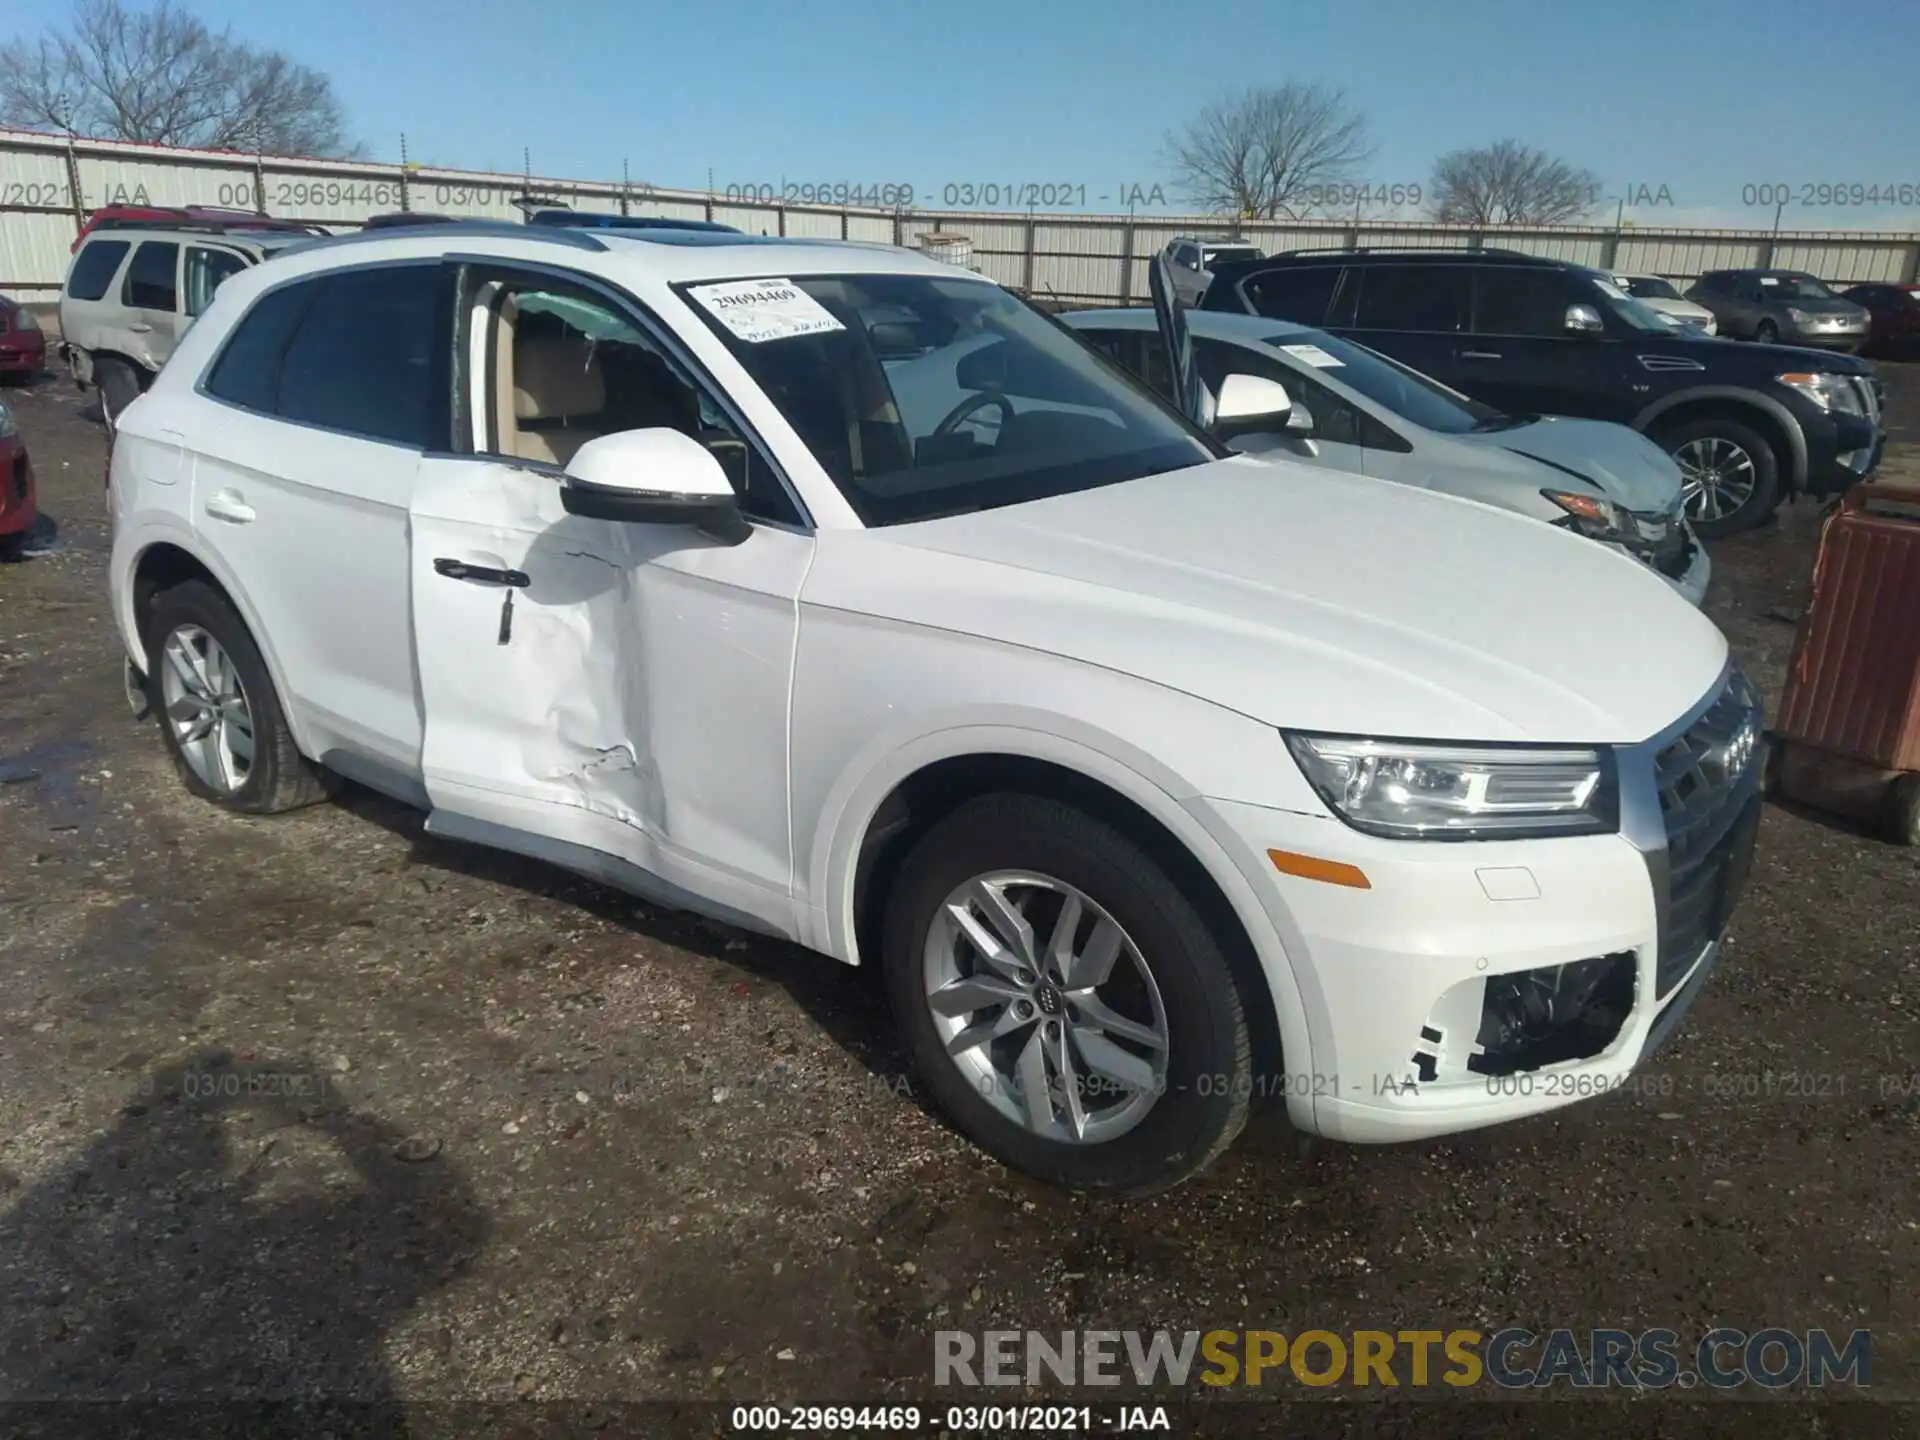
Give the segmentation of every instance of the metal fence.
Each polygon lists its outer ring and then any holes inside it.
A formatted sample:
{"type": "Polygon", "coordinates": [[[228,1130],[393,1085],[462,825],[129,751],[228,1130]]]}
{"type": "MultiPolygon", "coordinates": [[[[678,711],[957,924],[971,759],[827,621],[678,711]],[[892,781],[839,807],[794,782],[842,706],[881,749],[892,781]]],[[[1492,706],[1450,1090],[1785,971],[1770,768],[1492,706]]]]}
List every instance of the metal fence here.
{"type": "MultiPolygon", "coordinates": [[[[956,236],[969,242],[973,269],[1025,293],[1072,302],[1131,303],[1146,299],[1148,259],[1177,234],[1224,234],[1222,221],[1204,216],[1125,216],[1051,212],[1015,214],[797,204],[619,182],[591,182],[401,165],[282,159],[0,130],[0,292],[51,302],[64,279],[74,238],[87,213],[110,203],[241,208],[348,229],[377,214],[404,210],[479,218],[518,219],[517,201],[532,197],[581,208],[726,223],[754,233],[864,241],[945,251],[956,236]]],[[[1320,246],[1500,247],[1614,269],[1657,274],[1685,282],[1709,269],[1772,266],[1801,269],[1837,283],[1920,280],[1920,234],[1846,231],[1773,232],[1636,227],[1483,228],[1365,219],[1247,224],[1239,237],[1270,251],[1320,246]]]]}

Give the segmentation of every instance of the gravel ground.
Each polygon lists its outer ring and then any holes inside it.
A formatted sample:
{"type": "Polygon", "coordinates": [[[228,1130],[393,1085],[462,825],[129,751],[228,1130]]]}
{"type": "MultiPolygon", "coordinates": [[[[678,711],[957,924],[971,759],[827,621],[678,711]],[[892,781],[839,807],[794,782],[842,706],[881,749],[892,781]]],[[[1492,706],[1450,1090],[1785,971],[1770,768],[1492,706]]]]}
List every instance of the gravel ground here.
{"type": "MultiPolygon", "coordinates": [[[[1920,1067],[1920,892],[1916,854],[1772,805],[1728,958],[1641,1091],[1438,1145],[1300,1150],[1279,1119],[1260,1121],[1211,1172],[1169,1196],[1133,1206],[1068,1197],[1007,1174],[960,1141],[914,1094],[870,979],[804,952],[659,912],[551,869],[424,836],[418,816],[360,790],[287,818],[239,820],[191,799],[170,772],[158,735],[127,717],[106,598],[101,434],[70,383],[6,391],[29,440],[55,533],[40,554],[0,571],[0,1399],[277,1396],[407,1401],[420,1428],[437,1401],[526,1402],[448,1424],[568,1402],[926,1399],[934,1329],[1628,1327],[1873,1330],[1875,1395],[1919,1398],[1920,1105],[1904,1080],[1920,1067]],[[1771,1074],[1750,1098],[1721,1093],[1771,1074]]],[[[1720,546],[1711,612],[1776,698],[1813,552],[1818,512],[1803,503],[1766,531],[1720,546]]],[[[1895,392],[1889,471],[1920,475],[1920,367],[1885,367],[1895,392]]],[[[1632,644],[1594,616],[1593,643],[1632,644]]]]}

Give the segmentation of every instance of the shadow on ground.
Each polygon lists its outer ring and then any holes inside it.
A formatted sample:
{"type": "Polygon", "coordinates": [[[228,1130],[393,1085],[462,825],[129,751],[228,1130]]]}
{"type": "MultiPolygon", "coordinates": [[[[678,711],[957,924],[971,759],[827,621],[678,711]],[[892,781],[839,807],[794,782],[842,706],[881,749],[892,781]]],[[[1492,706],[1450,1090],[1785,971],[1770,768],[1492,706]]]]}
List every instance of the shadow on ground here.
{"type": "MultiPolygon", "coordinates": [[[[200,1406],[268,1401],[306,1412],[319,1404],[352,1403],[364,1421],[398,1398],[383,1358],[383,1339],[423,1297],[462,1274],[487,1235],[488,1224],[464,1176],[436,1150],[339,1101],[326,1074],[308,1066],[206,1051],[146,1074],[113,1125],[63,1166],[28,1186],[0,1171],[0,1195],[13,1201],[0,1218],[0,1289],[13,1298],[0,1320],[0,1431],[9,1434],[80,1434],[120,1410],[102,1401],[145,1401],[173,1433],[200,1406]]],[[[406,1433],[392,1411],[379,1433],[406,1433]]],[[[115,1428],[148,1431],[122,1411],[115,1428]]]]}

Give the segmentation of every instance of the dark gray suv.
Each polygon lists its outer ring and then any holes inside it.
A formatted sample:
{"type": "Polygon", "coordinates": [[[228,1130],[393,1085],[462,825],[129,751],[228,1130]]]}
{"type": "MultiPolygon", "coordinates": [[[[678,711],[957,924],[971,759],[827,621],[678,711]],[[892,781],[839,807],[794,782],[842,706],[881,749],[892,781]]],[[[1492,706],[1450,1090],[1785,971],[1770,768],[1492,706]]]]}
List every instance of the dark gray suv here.
{"type": "Polygon", "coordinates": [[[1720,336],[1758,341],[1825,348],[1852,354],[1865,347],[1872,318],[1864,308],[1844,299],[1812,275],[1792,270],[1743,269],[1708,272],[1686,292],[1686,298],[1713,312],[1720,336]]]}

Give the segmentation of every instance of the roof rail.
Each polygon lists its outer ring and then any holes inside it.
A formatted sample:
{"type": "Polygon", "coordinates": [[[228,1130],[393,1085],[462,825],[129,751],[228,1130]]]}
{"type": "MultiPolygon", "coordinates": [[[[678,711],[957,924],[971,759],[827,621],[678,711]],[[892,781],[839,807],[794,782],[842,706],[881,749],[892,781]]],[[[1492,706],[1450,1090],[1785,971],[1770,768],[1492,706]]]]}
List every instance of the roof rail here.
{"type": "Polygon", "coordinates": [[[1370,254],[1397,253],[1450,255],[1469,254],[1480,256],[1534,260],[1549,258],[1505,248],[1485,247],[1476,249],[1469,246],[1456,247],[1413,245],[1386,245],[1351,247],[1339,246],[1309,247],[1284,251],[1271,258],[1301,255],[1334,254],[1370,254]]]}
{"type": "Polygon", "coordinates": [[[590,231],[571,227],[535,226],[506,221],[453,219],[424,223],[418,226],[390,225],[298,243],[296,248],[303,253],[319,247],[346,246],[414,236],[496,238],[530,240],[594,252],[606,252],[607,246],[590,231]]]}
{"type": "Polygon", "coordinates": [[[329,232],[317,223],[278,220],[262,217],[250,220],[224,220],[201,218],[148,217],[128,218],[108,216],[91,226],[94,233],[127,230],[165,230],[201,233],[259,235],[309,235],[316,238],[328,236],[329,232]]]}

